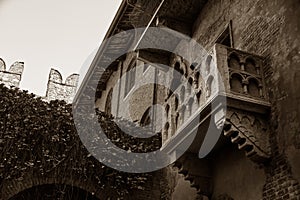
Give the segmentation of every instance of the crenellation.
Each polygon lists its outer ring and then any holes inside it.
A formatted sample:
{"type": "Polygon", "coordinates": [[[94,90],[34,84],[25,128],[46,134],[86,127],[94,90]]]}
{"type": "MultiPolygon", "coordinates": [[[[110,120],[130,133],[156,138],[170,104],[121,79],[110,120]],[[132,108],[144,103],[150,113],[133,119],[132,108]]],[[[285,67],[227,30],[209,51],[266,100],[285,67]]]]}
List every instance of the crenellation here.
{"type": "Polygon", "coordinates": [[[77,74],[73,74],[69,76],[66,78],[65,84],[67,85],[76,87],[78,84],[79,79],[79,75],[77,74]]]}
{"type": "Polygon", "coordinates": [[[75,95],[79,79],[79,75],[77,74],[73,74],[67,77],[64,83],[63,82],[62,76],[59,71],[56,70],[52,68],[50,71],[49,78],[47,86],[46,98],[48,101],[55,100],[59,98],[60,100],[64,100],[68,103],[72,103],[72,101],[75,95]]]}
{"type": "Polygon", "coordinates": [[[3,59],[0,58],[0,83],[2,83],[9,87],[19,87],[20,82],[22,77],[22,75],[24,68],[24,62],[16,62],[12,64],[9,70],[6,69],[6,65],[3,59]]]}
{"type": "MultiPolygon", "coordinates": [[[[61,74],[58,70],[54,69],[51,69],[50,71],[47,88],[46,95],[46,96],[42,98],[47,101],[55,100],[59,99],[60,100],[64,100],[68,103],[72,103],[72,101],[75,95],[79,79],[79,75],[77,74],[72,74],[66,78],[65,83],[63,83],[63,79],[61,74]]],[[[7,70],[5,61],[4,60],[0,58],[0,83],[2,83],[9,87],[19,87],[23,72],[24,68],[24,62],[14,62],[8,70],[7,70]]]]}
{"type": "Polygon", "coordinates": [[[63,80],[62,77],[61,73],[59,71],[52,68],[51,69],[49,75],[49,81],[56,82],[54,83],[59,83],[61,84],[63,80]]]}

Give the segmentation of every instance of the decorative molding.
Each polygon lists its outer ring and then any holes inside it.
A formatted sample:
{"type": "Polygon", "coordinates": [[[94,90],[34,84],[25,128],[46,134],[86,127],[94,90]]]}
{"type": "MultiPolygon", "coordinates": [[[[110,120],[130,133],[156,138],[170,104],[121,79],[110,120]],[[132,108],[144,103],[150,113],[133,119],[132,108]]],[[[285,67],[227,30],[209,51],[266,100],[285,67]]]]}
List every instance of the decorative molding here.
{"type": "Polygon", "coordinates": [[[256,163],[260,164],[265,162],[270,159],[270,145],[268,140],[269,136],[269,130],[267,125],[267,121],[261,117],[255,115],[247,112],[239,111],[232,111],[228,110],[226,120],[224,127],[224,135],[230,138],[232,143],[237,144],[239,149],[245,151],[247,157],[256,163]]]}

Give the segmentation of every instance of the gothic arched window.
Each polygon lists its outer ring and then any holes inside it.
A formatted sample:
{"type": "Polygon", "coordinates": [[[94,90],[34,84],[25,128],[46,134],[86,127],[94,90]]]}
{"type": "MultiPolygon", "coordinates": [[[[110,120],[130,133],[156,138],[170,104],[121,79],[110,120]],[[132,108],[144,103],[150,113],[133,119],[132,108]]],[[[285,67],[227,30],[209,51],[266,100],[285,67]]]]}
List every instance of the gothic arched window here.
{"type": "Polygon", "coordinates": [[[112,114],[112,99],[113,89],[110,89],[107,95],[105,107],[105,113],[110,114],[112,114]]]}

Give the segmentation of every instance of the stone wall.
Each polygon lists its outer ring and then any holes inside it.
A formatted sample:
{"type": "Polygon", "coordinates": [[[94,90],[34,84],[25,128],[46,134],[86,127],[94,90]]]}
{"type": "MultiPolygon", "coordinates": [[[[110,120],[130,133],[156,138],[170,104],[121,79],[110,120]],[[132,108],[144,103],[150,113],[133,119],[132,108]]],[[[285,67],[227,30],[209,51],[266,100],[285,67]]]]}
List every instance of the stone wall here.
{"type": "Polygon", "coordinates": [[[54,69],[51,69],[50,71],[48,83],[47,87],[46,98],[49,101],[57,99],[64,100],[68,103],[72,103],[72,101],[75,95],[78,83],[79,78],[79,74],[73,74],[67,77],[64,84],[60,72],[54,69]]]}
{"type": "MultiPolygon", "coordinates": [[[[157,90],[157,94],[155,96],[154,91],[155,85],[152,83],[157,83],[165,81],[165,73],[161,73],[157,67],[150,66],[146,67],[150,62],[138,56],[138,54],[134,52],[135,53],[129,53],[124,61],[120,62],[118,69],[114,71],[107,82],[106,90],[102,91],[102,97],[96,100],[96,105],[100,110],[105,111],[108,97],[110,91],[112,91],[111,108],[111,114],[116,117],[124,118],[131,121],[140,122],[147,109],[158,109],[162,110],[163,109],[158,107],[154,108],[152,107],[155,103],[163,106],[165,91],[163,87],[157,90]],[[128,68],[135,63],[135,83],[132,89],[127,93],[125,91],[128,68]],[[159,80],[154,79],[157,72],[158,78],[159,80]]],[[[156,117],[156,122],[162,122],[162,117],[161,112],[154,112],[158,113],[156,117]]],[[[157,126],[162,126],[162,124],[157,126]]],[[[150,118],[153,119],[153,116],[150,118]]]]}
{"type": "Polygon", "coordinates": [[[230,21],[232,21],[232,28],[234,48],[254,53],[263,56],[267,65],[264,69],[264,74],[267,79],[268,94],[272,105],[271,121],[272,131],[270,137],[270,141],[272,148],[272,159],[264,168],[267,179],[263,191],[263,199],[295,199],[299,195],[300,161],[299,139],[300,132],[299,81],[300,49],[300,24],[298,19],[300,18],[300,2],[296,0],[265,1],[261,0],[249,1],[245,0],[239,1],[235,0],[229,1],[210,0],[205,6],[194,25],[194,32],[193,37],[203,45],[206,49],[210,49],[214,43],[230,21]]]}
{"type": "Polygon", "coordinates": [[[24,63],[22,62],[16,62],[13,64],[11,66],[9,70],[7,70],[5,62],[0,58],[0,83],[2,83],[8,86],[20,87],[19,86],[21,80],[24,67],[24,63]]]}
{"type": "MultiPolygon", "coordinates": [[[[72,103],[74,97],[76,93],[76,90],[78,85],[79,75],[77,74],[73,74],[67,77],[64,84],[60,72],[54,69],[51,69],[50,72],[47,86],[46,97],[43,98],[48,101],[59,99],[60,100],[64,100],[68,103],[72,103]]],[[[19,87],[22,76],[22,75],[24,68],[24,63],[22,62],[16,62],[12,64],[9,70],[6,67],[4,60],[0,58],[0,83],[2,83],[9,87],[13,86],[14,87],[19,87]]]]}

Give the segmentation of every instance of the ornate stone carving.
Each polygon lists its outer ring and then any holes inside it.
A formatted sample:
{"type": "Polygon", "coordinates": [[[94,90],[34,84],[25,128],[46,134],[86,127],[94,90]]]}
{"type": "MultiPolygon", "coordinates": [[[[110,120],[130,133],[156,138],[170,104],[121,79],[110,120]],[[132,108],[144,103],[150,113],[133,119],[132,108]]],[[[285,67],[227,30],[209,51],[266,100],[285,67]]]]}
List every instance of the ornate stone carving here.
{"type": "Polygon", "coordinates": [[[239,149],[246,152],[246,156],[256,163],[262,163],[267,161],[270,157],[270,146],[268,140],[269,132],[266,120],[259,116],[248,112],[238,111],[234,111],[228,110],[226,120],[224,127],[224,135],[230,138],[232,143],[237,144],[239,149]]]}
{"type": "Polygon", "coordinates": [[[248,96],[252,98],[259,98],[264,100],[267,99],[264,89],[264,80],[262,74],[262,59],[258,56],[228,48],[227,50],[228,58],[227,65],[228,63],[229,80],[229,84],[231,92],[232,92],[248,96]]]}
{"type": "Polygon", "coordinates": [[[196,155],[192,154],[188,154],[186,153],[179,159],[175,162],[173,166],[178,169],[178,173],[184,175],[185,179],[186,180],[190,181],[192,187],[196,189],[199,195],[210,196],[211,196],[213,187],[212,174],[209,161],[204,159],[199,160],[196,155]]]}

